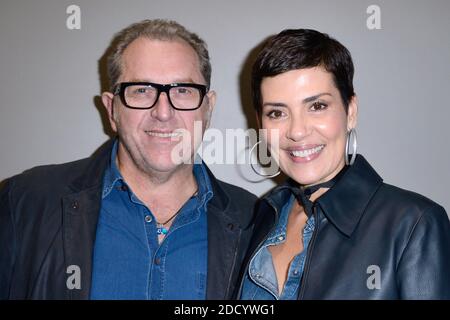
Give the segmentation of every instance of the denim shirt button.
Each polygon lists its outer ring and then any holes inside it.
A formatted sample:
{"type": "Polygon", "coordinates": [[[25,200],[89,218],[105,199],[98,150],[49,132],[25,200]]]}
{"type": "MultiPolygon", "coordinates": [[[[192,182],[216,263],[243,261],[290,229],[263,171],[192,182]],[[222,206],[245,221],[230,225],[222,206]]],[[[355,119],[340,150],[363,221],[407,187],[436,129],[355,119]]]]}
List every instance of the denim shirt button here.
{"type": "Polygon", "coordinates": [[[160,265],[161,261],[161,259],[159,258],[155,258],[154,262],[156,265],[160,265]]]}
{"type": "Polygon", "coordinates": [[[145,217],[145,221],[148,223],[150,223],[152,221],[152,217],[150,215],[146,215],[145,217]]]}
{"type": "Polygon", "coordinates": [[[283,241],[284,240],[284,236],[279,236],[278,239],[279,241],[283,241]]]}

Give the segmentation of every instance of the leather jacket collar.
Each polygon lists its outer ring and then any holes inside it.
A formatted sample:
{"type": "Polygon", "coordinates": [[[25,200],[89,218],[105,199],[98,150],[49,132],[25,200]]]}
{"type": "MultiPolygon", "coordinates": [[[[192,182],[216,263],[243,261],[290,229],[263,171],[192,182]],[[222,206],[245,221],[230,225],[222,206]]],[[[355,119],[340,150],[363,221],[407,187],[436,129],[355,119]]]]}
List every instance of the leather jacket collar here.
{"type": "MultiPolygon", "coordinates": [[[[353,165],[348,168],[332,188],[316,200],[317,205],[319,205],[327,218],[337,229],[348,237],[350,237],[357,225],[372,197],[383,182],[381,178],[363,156],[358,154],[353,165]]],[[[279,211],[287,200],[290,194],[290,188],[295,185],[295,181],[289,178],[281,185],[275,188],[263,198],[279,211]]],[[[276,222],[279,217],[275,217],[276,222]]]]}

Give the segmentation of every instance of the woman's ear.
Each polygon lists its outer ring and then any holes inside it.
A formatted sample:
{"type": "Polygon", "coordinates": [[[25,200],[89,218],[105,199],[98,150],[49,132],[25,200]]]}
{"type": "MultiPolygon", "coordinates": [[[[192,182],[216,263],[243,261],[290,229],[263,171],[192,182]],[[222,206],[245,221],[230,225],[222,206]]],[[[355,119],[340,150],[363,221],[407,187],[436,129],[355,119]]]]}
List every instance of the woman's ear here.
{"type": "Polygon", "coordinates": [[[358,99],[356,95],[354,95],[351,99],[348,106],[347,117],[347,130],[349,131],[350,129],[355,128],[357,124],[358,110],[358,99]]]}

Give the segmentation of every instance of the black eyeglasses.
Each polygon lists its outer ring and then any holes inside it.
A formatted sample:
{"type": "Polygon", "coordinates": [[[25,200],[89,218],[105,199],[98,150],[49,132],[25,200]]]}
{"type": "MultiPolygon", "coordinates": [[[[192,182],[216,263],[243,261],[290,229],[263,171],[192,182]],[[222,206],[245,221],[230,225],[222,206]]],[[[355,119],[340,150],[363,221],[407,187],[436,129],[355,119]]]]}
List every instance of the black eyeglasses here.
{"type": "Polygon", "coordinates": [[[161,92],[165,92],[168,98],[170,104],[175,110],[188,111],[198,109],[201,105],[208,90],[207,86],[193,83],[184,83],[160,84],[148,82],[123,82],[116,85],[113,91],[114,95],[119,95],[122,102],[126,107],[133,109],[149,109],[156,105],[161,92]]]}

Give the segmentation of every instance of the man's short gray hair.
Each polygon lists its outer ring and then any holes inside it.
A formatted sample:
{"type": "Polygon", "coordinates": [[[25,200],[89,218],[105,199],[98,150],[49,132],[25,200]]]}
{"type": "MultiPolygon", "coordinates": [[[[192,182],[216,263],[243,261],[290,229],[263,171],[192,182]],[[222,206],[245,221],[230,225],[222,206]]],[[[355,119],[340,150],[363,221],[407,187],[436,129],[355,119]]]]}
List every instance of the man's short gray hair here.
{"type": "Polygon", "coordinates": [[[130,25],[116,34],[112,42],[112,50],[107,60],[107,67],[108,75],[111,86],[111,90],[117,83],[122,71],[122,63],[121,59],[124,51],[131,42],[141,37],[158,40],[168,41],[181,39],[188,43],[194,50],[197,54],[199,59],[200,71],[204,78],[208,87],[210,86],[211,76],[211,65],[206,43],[196,34],[189,31],[186,28],[174,21],[158,19],[153,20],[146,20],[130,25]]]}

